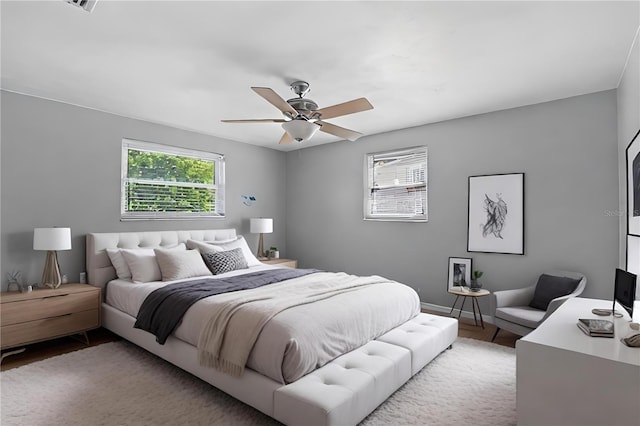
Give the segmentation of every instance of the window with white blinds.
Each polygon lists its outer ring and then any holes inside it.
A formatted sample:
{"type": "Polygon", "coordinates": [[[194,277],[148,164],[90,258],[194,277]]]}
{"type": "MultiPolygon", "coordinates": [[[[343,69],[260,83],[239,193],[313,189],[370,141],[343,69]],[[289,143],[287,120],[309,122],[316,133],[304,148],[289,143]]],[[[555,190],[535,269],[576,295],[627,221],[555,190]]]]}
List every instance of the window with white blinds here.
{"type": "Polygon", "coordinates": [[[174,219],[221,218],[225,217],[224,200],[224,157],[220,154],[174,147],[158,144],[127,139],[122,139],[121,216],[122,220],[143,219],[174,219]]]}
{"type": "Polygon", "coordinates": [[[406,149],[366,154],[365,159],[365,177],[364,218],[374,220],[417,221],[427,221],[427,147],[415,147],[406,149]]]}

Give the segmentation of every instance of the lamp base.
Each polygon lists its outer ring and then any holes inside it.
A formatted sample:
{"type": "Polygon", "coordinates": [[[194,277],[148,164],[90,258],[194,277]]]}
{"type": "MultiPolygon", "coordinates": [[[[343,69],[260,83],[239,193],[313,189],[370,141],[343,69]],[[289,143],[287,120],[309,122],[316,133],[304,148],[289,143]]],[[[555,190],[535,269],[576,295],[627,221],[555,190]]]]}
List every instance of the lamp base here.
{"type": "Polygon", "coordinates": [[[257,255],[258,258],[266,258],[265,256],[263,242],[263,233],[260,233],[259,235],[259,239],[257,255]]]}
{"type": "Polygon", "coordinates": [[[60,287],[62,281],[58,263],[56,251],[49,250],[47,253],[45,264],[42,277],[42,284],[47,287],[54,289],[60,287]]]}
{"type": "Polygon", "coordinates": [[[62,285],[60,284],[56,284],[58,285],[45,283],[43,285],[48,288],[52,289],[56,289],[60,287],[62,285]]]}

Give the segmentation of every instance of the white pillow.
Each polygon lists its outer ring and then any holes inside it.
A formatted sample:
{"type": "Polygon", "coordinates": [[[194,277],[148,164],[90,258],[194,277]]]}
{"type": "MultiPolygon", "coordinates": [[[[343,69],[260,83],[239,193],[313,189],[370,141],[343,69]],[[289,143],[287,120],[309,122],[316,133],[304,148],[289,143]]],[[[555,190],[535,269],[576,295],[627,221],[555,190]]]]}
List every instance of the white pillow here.
{"type": "Polygon", "coordinates": [[[238,237],[232,237],[234,238],[216,240],[212,240],[204,241],[205,243],[218,244],[224,244],[236,241],[238,237]]]}
{"type": "MultiPolygon", "coordinates": [[[[106,250],[107,253],[119,279],[131,280],[132,276],[130,269],[126,261],[121,252],[121,250],[134,250],[139,253],[154,254],[154,249],[152,248],[121,249],[119,248],[111,248],[106,250]]],[[[186,249],[185,243],[181,243],[176,245],[168,248],[182,249],[186,249]]]]}
{"type": "Polygon", "coordinates": [[[191,250],[197,250],[202,253],[209,252],[220,252],[224,251],[222,248],[214,244],[201,241],[191,240],[187,240],[186,247],[191,250]]]}
{"type": "Polygon", "coordinates": [[[170,281],[199,276],[209,276],[213,274],[207,267],[203,259],[197,250],[177,250],[155,249],[155,256],[161,272],[162,281],[170,281]]]}
{"type": "Polygon", "coordinates": [[[225,251],[231,250],[237,248],[241,248],[244,256],[246,260],[249,267],[263,265],[255,256],[249,248],[247,243],[243,236],[238,236],[234,241],[220,244],[216,242],[209,242],[207,243],[221,248],[225,251]]]}
{"type": "MultiPolygon", "coordinates": [[[[120,249],[121,252],[131,272],[131,278],[134,283],[141,283],[155,281],[160,281],[162,278],[161,272],[155,255],[154,249],[120,249]]],[[[168,249],[165,250],[174,250],[179,251],[186,250],[185,244],[180,244],[174,248],[168,249]]]]}
{"type": "Polygon", "coordinates": [[[107,253],[119,279],[131,279],[131,272],[123,256],[122,257],[121,249],[106,249],[107,253]]]}
{"type": "Polygon", "coordinates": [[[121,252],[130,269],[132,281],[135,283],[142,283],[161,280],[161,273],[156,258],[155,253],[146,251],[142,252],[140,250],[130,249],[122,249],[121,252]]]}

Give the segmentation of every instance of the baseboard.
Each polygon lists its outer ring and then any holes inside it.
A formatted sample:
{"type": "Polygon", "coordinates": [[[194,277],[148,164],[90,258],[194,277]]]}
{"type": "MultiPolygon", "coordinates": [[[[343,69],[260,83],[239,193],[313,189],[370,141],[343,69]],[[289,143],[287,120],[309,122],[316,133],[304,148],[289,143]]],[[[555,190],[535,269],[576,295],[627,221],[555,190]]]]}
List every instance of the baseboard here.
{"type": "MultiPolygon", "coordinates": [[[[421,302],[421,308],[441,313],[449,314],[451,310],[451,307],[443,306],[429,303],[421,302]]],[[[462,311],[461,317],[464,318],[473,320],[474,316],[472,311],[462,311]]],[[[485,323],[493,324],[493,317],[489,315],[482,314],[482,318],[485,323]]],[[[457,319],[457,311],[458,313],[457,307],[454,313],[456,314],[455,316],[457,319]]]]}

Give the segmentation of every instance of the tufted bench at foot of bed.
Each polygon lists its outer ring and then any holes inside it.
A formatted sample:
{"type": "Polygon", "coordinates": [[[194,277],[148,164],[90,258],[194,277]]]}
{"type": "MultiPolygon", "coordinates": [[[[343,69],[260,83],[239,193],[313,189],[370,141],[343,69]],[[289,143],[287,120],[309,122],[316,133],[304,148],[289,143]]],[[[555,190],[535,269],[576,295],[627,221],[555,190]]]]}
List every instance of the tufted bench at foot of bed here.
{"type": "Polygon", "coordinates": [[[337,358],[321,368],[290,384],[277,389],[274,394],[274,418],[288,425],[355,425],[363,419],[430,361],[454,342],[458,331],[457,320],[423,313],[359,348],[337,358]]]}
{"type": "Polygon", "coordinates": [[[451,345],[457,337],[458,331],[458,321],[452,318],[433,315],[422,313],[412,319],[390,331],[376,340],[403,347],[411,351],[412,357],[412,371],[411,375],[413,376],[440,353],[451,345]]]}

